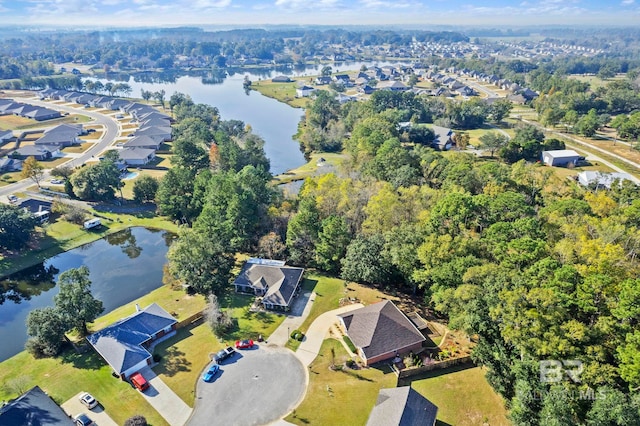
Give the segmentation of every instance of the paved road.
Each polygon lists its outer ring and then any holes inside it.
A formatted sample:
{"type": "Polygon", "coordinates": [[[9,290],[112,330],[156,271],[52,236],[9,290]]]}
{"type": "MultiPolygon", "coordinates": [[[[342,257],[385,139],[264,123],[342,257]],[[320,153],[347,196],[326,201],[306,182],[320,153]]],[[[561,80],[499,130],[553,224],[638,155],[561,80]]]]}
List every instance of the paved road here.
{"type": "Polygon", "coordinates": [[[224,361],[213,383],[206,383],[199,379],[196,389],[196,400],[193,414],[188,422],[188,426],[231,425],[238,426],[265,425],[278,420],[293,410],[302,400],[305,394],[308,380],[307,370],[293,353],[286,349],[270,345],[262,345],[251,350],[240,351],[233,359],[224,361]]]}
{"type": "MultiPolygon", "coordinates": [[[[36,97],[20,100],[27,104],[46,107],[52,109],[73,114],[80,114],[88,116],[93,119],[91,125],[102,125],[105,129],[100,139],[96,142],[85,152],[79,155],[75,155],[62,165],[74,168],[83,164],[102,153],[107,147],[111,146],[120,133],[118,123],[115,119],[100,112],[86,110],[82,107],[73,107],[40,100],[36,97]]],[[[7,202],[6,196],[16,192],[22,192],[35,183],[29,179],[25,179],[20,181],[6,186],[0,187],[0,202],[7,202]]],[[[42,180],[46,180],[50,178],[50,170],[46,170],[42,180]]],[[[47,123],[43,123],[44,128],[47,123]]]]}

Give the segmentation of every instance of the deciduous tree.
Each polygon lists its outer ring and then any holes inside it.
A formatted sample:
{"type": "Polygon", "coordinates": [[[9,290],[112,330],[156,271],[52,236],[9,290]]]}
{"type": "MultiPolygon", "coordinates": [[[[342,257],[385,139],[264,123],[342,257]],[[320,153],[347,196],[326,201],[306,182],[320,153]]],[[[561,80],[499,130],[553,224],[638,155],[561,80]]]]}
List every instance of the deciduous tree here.
{"type": "Polygon", "coordinates": [[[56,308],[69,328],[67,329],[74,329],[83,336],[88,335],[87,322],[93,321],[102,313],[104,309],[102,301],[95,299],[90,290],[91,282],[89,278],[89,269],[85,266],[68,270],[61,274],[58,279],[59,293],[53,297],[56,308]]]}
{"type": "Polygon", "coordinates": [[[40,189],[40,183],[44,175],[44,167],[33,157],[28,157],[23,163],[21,174],[21,177],[25,179],[31,179],[40,189]]]}

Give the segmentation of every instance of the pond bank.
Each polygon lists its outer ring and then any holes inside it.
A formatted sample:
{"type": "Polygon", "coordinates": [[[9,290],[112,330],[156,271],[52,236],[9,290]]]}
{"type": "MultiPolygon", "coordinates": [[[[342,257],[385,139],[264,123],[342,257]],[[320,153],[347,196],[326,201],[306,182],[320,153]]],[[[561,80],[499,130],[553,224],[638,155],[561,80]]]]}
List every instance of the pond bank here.
{"type": "Polygon", "coordinates": [[[0,279],[10,275],[28,267],[33,266],[47,259],[59,254],[92,242],[119,231],[138,226],[174,232],[178,232],[178,226],[166,219],[148,214],[140,215],[118,214],[101,212],[93,214],[102,219],[103,226],[95,231],[87,231],[82,226],[59,220],[42,228],[43,233],[35,243],[35,247],[30,248],[9,258],[0,258],[0,279]]]}

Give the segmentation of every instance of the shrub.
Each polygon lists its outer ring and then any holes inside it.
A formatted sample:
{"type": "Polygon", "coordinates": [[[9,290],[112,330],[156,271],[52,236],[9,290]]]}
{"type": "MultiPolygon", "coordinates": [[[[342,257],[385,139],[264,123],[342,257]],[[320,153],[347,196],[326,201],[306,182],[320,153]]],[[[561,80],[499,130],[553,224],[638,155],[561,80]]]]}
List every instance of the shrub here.
{"type": "Polygon", "coordinates": [[[343,339],[347,346],[353,353],[357,353],[356,347],[348,336],[344,336],[343,339]]]}
{"type": "Polygon", "coordinates": [[[303,334],[300,330],[296,329],[290,334],[290,338],[294,340],[301,341],[302,341],[304,337],[304,332],[303,334]]]}
{"type": "Polygon", "coordinates": [[[350,368],[354,368],[356,365],[356,364],[355,360],[351,359],[350,359],[346,361],[346,366],[350,368]]]}
{"type": "Polygon", "coordinates": [[[124,426],[147,426],[148,424],[146,418],[140,415],[136,415],[131,417],[125,421],[124,426]]]}
{"type": "Polygon", "coordinates": [[[159,363],[162,358],[159,354],[155,353],[153,355],[153,361],[157,363],[158,361],[159,363]]]}

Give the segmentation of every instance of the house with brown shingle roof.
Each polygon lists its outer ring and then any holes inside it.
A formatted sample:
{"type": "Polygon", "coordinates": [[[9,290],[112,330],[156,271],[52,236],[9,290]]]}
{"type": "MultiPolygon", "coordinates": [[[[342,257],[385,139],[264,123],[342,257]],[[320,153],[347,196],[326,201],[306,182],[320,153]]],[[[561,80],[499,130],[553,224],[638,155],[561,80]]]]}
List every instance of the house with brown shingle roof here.
{"type": "Polygon", "coordinates": [[[411,321],[397,308],[393,302],[387,300],[345,313],[337,316],[341,326],[356,347],[358,354],[367,365],[393,358],[400,353],[416,352],[421,349],[423,343],[426,339],[411,321]]]}

